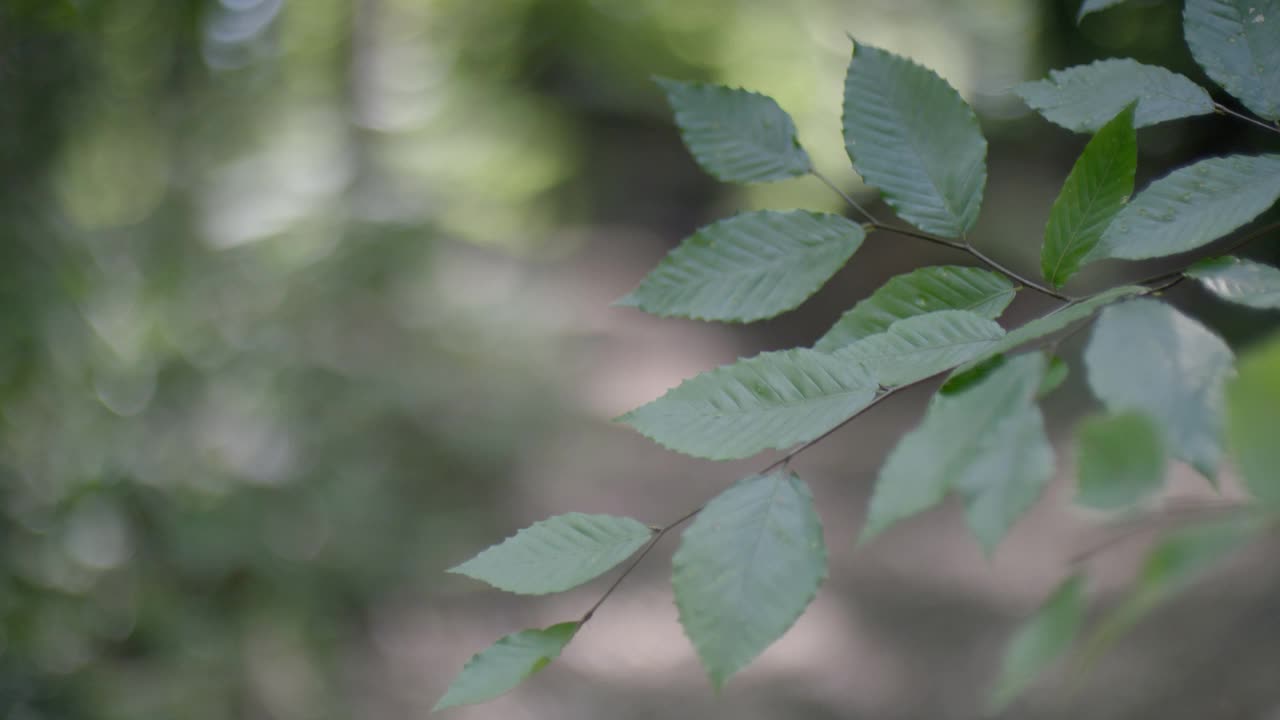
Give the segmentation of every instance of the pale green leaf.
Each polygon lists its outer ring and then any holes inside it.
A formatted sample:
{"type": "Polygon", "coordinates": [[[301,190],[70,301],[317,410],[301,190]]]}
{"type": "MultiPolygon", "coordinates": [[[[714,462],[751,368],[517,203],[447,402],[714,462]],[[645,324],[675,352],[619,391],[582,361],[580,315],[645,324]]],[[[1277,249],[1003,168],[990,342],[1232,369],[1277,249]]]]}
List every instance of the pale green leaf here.
{"type": "Polygon", "coordinates": [[[971,312],[960,310],[945,310],[898,320],[887,331],[866,337],[835,352],[836,357],[860,363],[867,369],[881,386],[888,387],[913,383],[952,368],[979,354],[1004,335],[1004,330],[995,322],[971,312]]]}
{"type": "Polygon", "coordinates": [[[1259,349],[1249,352],[1239,365],[1239,376],[1229,383],[1227,393],[1227,413],[1229,440],[1246,485],[1257,498],[1269,504],[1280,504],[1280,444],[1277,440],[1277,430],[1280,426],[1280,336],[1276,336],[1259,349]]]}
{"type": "Polygon", "coordinates": [[[1079,504],[1105,509],[1111,509],[1130,506],[1163,486],[1166,463],[1161,429],[1144,412],[1126,411],[1115,414],[1095,417],[1081,422],[1077,429],[1079,482],[1077,500],[1079,504]]]}
{"type": "Polygon", "coordinates": [[[1249,260],[1232,257],[1223,257],[1200,261],[1187,270],[1186,275],[1197,280],[1210,291],[1224,300],[1238,304],[1260,309],[1280,309],[1280,269],[1249,260]]]}
{"type": "Polygon", "coordinates": [[[1077,15],[1077,23],[1080,23],[1087,15],[1101,11],[1120,4],[1125,0],[1084,0],[1079,9],[1077,15]]]}
{"type": "Polygon", "coordinates": [[[956,393],[935,396],[920,426],[903,437],[881,468],[870,503],[862,540],[870,539],[898,521],[938,504],[950,488],[959,491],[966,499],[971,529],[989,551],[1013,522],[1035,499],[1052,474],[1052,455],[1034,399],[1046,366],[1040,354],[1027,354],[1006,361],[970,387],[956,393]]]}
{"type": "Polygon", "coordinates": [[[576,513],[569,513],[548,518],[520,531],[500,544],[491,547],[449,571],[482,581],[502,590],[523,594],[543,594],[565,591],[586,582],[611,569],[639,549],[652,538],[653,530],[632,518],[576,513]]]}
{"type": "Polygon", "coordinates": [[[994,713],[1004,708],[1047,668],[1070,649],[1079,631],[1084,615],[1084,579],[1079,575],[1073,575],[1060,584],[1037,611],[1021,625],[1010,641],[1004,652],[1001,673],[989,697],[989,709],[994,713]]]}
{"type": "Polygon", "coordinates": [[[1148,299],[1139,299],[1105,309],[1096,324],[1084,357],[1088,373],[1088,382],[1095,395],[1110,411],[1140,410],[1160,424],[1166,449],[1178,458],[1186,461],[1207,477],[1214,477],[1222,456],[1224,384],[1232,370],[1233,354],[1224,342],[1208,329],[1164,303],[1148,299]]]}
{"type": "Polygon", "coordinates": [[[442,699],[434,706],[433,711],[455,706],[483,702],[499,696],[514,688],[527,678],[554,660],[572,638],[580,624],[576,622],[566,622],[543,629],[529,629],[503,637],[490,647],[474,656],[466,664],[460,675],[453,682],[442,699]]]}
{"type": "Polygon", "coordinates": [[[1042,275],[1054,286],[1060,287],[1077,271],[1082,260],[1095,246],[1112,220],[1125,204],[1133,190],[1137,159],[1136,134],[1133,125],[1133,106],[1128,106],[1098,132],[1087,145],[1071,171],[1051,209],[1045,232],[1041,256],[1042,275]]]}
{"type": "Polygon", "coordinates": [[[714,686],[719,689],[730,676],[743,668],[790,628],[812,600],[827,574],[827,556],[821,525],[807,486],[792,473],[777,473],[743,479],[709,502],[687,529],[673,558],[673,588],[681,625],[694,646],[714,686]]]}
{"type": "Polygon", "coordinates": [[[1119,286],[1080,301],[1076,301],[1009,331],[1005,336],[976,357],[958,368],[950,383],[954,381],[958,385],[964,382],[962,377],[999,355],[1007,353],[1023,345],[1043,338],[1065,329],[1071,325],[1089,318],[1101,308],[1125,298],[1146,293],[1149,289],[1139,286],[1119,286]]]}
{"type": "Polygon", "coordinates": [[[871,295],[846,312],[814,346],[818,351],[831,352],[862,338],[886,331],[895,322],[902,319],[943,310],[965,310],[989,319],[997,319],[1014,298],[1016,290],[1012,283],[1002,275],[978,268],[958,266],[931,266],[893,277],[871,295]]]}
{"type": "Polygon", "coordinates": [[[1142,64],[1130,59],[1107,59],[1062,70],[1052,70],[1048,79],[1023,83],[1014,88],[1014,92],[1049,121],[1074,132],[1095,132],[1117,115],[1122,109],[1137,101],[1133,126],[1140,128],[1179,118],[1213,113],[1214,105],[1208,92],[1187,78],[1162,67],[1142,64]]]}
{"type": "Polygon", "coordinates": [[[865,236],[862,227],[840,216],[798,210],[786,212],[760,211],[737,215],[702,228],[665,257],[632,293],[618,301],[619,305],[636,307],[659,316],[742,322],[760,320],[797,307],[824,284],[860,246],[865,236]]]}
{"type": "Polygon", "coordinates": [[[957,92],[938,75],[912,61],[862,43],[855,43],[846,78],[843,111],[845,146],[854,166],[867,183],[881,190],[886,202],[903,218],[922,230],[946,237],[959,237],[972,228],[978,217],[987,178],[986,161],[987,144],[974,113],[957,92]]]}
{"type": "Polygon", "coordinates": [[[1255,113],[1268,120],[1280,120],[1280,21],[1280,0],[1187,0],[1184,12],[1184,27],[1187,43],[1193,55],[1206,74],[1255,113]]]}
{"type": "Polygon", "coordinates": [[[806,174],[811,170],[810,159],[798,140],[792,119],[772,98],[745,90],[701,83],[687,83],[658,77],[657,82],[667,95],[686,146],[704,170],[722,181],[744,183],[776,181],[806,174]]]}
{"type": "Polygon", "coordinates": [[[1273,205],[1280,196],[1280,155],[1245,156],[1238,155],[1204,160],[1176,170],[1152,183],[1119,212],[1085,262],[1107,258],[1142,259],[1161,257],[1193,250],[1219,238],[1250,221],[1273,205]]]}
{"type": "Polygon", "coordinates": [[[861,366],[810,349],[794,349],[763,354],[698,375],[668,392],[664,396],[623,416],[622,420],[646,436],[676,452],[717,460],[747,457],[767,449],[783,449],[815,438],[857,413],[872,400],[877,389],[876,380],[861,366]]]}
{"type": "Polygon", "coordinates": [[[1148,552],[1136,582],[1116,608],[1101,620],[1086,644],[1086,661],[1092,661],[1104,649],[1159,605],[1183,589],[1215,563],[1256,535],[1261,526],[1255,519],[1246,517],[1206,523],[1180,529],[1168,535],[1148,552]]]}

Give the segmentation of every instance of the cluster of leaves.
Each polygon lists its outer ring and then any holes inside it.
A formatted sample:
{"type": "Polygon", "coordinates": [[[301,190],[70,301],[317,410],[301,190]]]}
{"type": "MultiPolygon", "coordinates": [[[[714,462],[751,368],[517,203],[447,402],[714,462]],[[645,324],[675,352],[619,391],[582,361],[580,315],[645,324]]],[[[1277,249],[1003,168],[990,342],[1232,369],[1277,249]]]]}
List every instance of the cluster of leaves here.
{"type": "MultiPolygon", "coordinates": [[[[1213,157],[1174,170],[1134,195],[1138,128],[1200,113],[1225,112],[1280,131],[1280,1],[1188,0],[1185,15],[1186,40],[1205,72],[1258,117],[1227,109],[1187,77],[1130,60],[1107,60],[1058,72],[1015,90],[1033,109],[1067,130],[1093,133],[1049,212],[1042,248],[1042,282],[1015,274],[973,246],[967,236],[979,216],[987,175],[987,145],[973,110],[940,76],[908,59],[855,41],[844,92],[843,134],[852,165],[909,227],[887,225],[855,205],[868,222],[799,210],[746,212],[700,229],[666,257],[621,304],[666,317],[743,323],[775,316],[802,304],[854,255],[871,230],[895,232],[967,252],[988,267],[934,266],[897,276],[846,313],[813,347],[765,353],[698,375],[620,419],[672,451],[715,460],[745,458],[773,448],[790,452],[675,523],[657,529],[628,518],[573,514],[550,517],[453,570],[514,593],[559,592],[593,579],[638,552],[635,565],[663,534],[692,517],[673,559],[673,589],[681,623],[717,689],[787,630],[810,603],[827,573],[827,547],[809,489],[787,466],[790,458],[901,388],[950,372],[917,426],[890,453],[874,486],[861,541],[956,494],[964,501],[970,531],[991,553],[1051,480],[1055,458],[1037,402],[1061,384],[1068,364],[1043,349],[1098,314],[1083,356],[1088,384],[1103,409],[1075,429],[1080,504],[1107,509],[1132,508],[1161,488],[1168,459],[1183,460],[1212,482],[1230,448],[1260,511],[1280,499],[1280,456],[1271,436],[1280,413],[1280,344],[1273,344],[1237,369],[1233,352],[1212,330],[1157,298],[1170,285],[1191,277],[1225,301],[1266,310],[1280,310],[1280,270],[1232,256],[1201,259],[1172,274],[1078,298],[1061,289],[1084,265],[1103,259],[1141,260],[1195,251],[1251,222],[1280,199],[1280,155],[1213,157]],[[1007,332],[995,320],[1024,287],[1063,301],[1059,309],[1007,332]]],[[[770,98],[740,89],[662,80],[684,140],[701,167],[721,180],[746,184],[817,174],[787,114],[770,98]]],[[[1085,649],[1094,653],[1202,568],[1265,525],[1262,513],[1178,531],[1155,546],[1128,597],[1099,623],[1085,649]]],[[[1071,646],[1082,623],[1086,580],[1078,573],[1066,579],[1012,641],[991,701],[998,707],[1012,700],[1041,669],[1071,646]]],[[[557,656],[596,607],[577,621],[509,635],[471,660],[437,707],[482,701],[504,692],[557,656]]],[[[1266,229],[1236,238],[1236,247],[1265,234],[1266,229]]],[[[1083,13],[1115,4],[1090,2],[1083,13]]]]}

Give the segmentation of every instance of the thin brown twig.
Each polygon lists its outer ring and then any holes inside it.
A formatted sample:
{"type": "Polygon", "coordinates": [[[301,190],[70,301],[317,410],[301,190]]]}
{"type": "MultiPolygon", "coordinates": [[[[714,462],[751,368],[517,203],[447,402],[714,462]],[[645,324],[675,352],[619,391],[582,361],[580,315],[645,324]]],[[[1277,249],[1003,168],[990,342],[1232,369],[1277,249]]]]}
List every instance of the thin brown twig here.
{"type": "Polygon", "coordinates": [[[1280,127],[1274,126],[1239,112],[1219,103],[1215,102],[1214,107],[1215,112],[1235,118],[1244,121],[1271,132],[1280,133],[1280,127]]]}
{"type": "Polygon", "coordinates": [[[836,185],[834,182],[817,170],[811,168],[810,173],[843,199],[847,203],[857,211],[873,225],[881,225],[877,218],[836,185]]]}
{"type": "Polygon", "coordinates": [[[668,524],[657,529],[651,539],[588,610],[583,615],[579,621],[579,627],[590,620],[598,609],[616,590],[644,559],[667,533],[697,515],[705,507],[700,505],[680,518],[668,524]]]}

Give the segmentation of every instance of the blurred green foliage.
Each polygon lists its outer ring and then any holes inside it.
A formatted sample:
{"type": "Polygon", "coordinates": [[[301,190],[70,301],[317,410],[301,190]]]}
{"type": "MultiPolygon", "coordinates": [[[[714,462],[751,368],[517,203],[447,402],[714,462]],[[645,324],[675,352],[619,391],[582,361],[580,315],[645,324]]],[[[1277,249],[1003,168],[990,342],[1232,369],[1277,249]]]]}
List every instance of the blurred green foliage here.
{"type": "MultiPolygon", "coordinates": [[[[1022,111],[1002,90],[1034,73],[1036,43],[1075,9],[1023,0],[968,4],[932,0],[807,3],[584,0],[4,0],[0,12],[0,529],[0,716],[19,718],[315,718],[358,716],[348,665],[366,639],[369,608],[394,592],[426,597],[459,550],[511,529],[500,499],[523,454],[554,433],[565,377],[560,337],[538,323],[520,279],[503,286],[485,264],[502,252],[538,261],[572,251],[579,236],[560,227],[630,207],[660,214],[663,203],[685,203],[701,214],[719,191],[671,182],[684,158],[651,75],[716,80],[770,92],[789,109],[823,169],[852,186],[840,144],[838,98],[850,29],[933,65],[997,121],[1022,111]],[[459,247],[480,247],[480,270],[458,261],[459,247]],[[657,181],[634,188],[659,146],[657,181]]],[[[743,202],[783,207],[821,197],[795,181],[756,191],[743,202]]],[[[1150,27],[1145,15],[1130,14],[1128,35],[1111,25],[1103,40],[1131,46],[1150,27]]]]}

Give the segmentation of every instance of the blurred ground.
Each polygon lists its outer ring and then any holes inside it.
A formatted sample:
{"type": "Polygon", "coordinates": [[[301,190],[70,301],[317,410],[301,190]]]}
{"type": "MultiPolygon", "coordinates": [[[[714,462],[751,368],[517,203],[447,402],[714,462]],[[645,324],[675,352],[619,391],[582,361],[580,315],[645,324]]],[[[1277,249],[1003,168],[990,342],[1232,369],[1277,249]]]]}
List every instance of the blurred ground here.
{"type": "MultiPolygon", "coordinates": [[[[398,718],[424,716],[468,657],[504,633],[580,615],[601,584],[551,598],[511,598],[443,570],[537,519],[568,511],[625,513],[656,524],[672,520],[763,462],[711,463],[675,456],[608,420],[696,373],[762,350],[809,343],[888,276],[926,263],[964,261],[898,238],[875,237],[805,309],[748,329],[657,319],[612,306],[669,248],[706,221],[750,207],[838,209],[838,199],[810,179],[739,191],[705,179],[683,152],[650,75],[715,80],[771,92],[792,113],[817,164],[852,192],[862,192],[839,144],[839,95],[849,32],[934,66],[976,105],[992,142],[991,176],[979,243],[1018,267],[1032,269],[1044,215],[1083,140],[1030,118],[1003,90],[1050,67],[1123,54],[1195,74],[1179,41],[1176,6],[1135,2],[1075,29],[1073,4],[1024,0],[765,3],[583,0],[4,0],[0,19],[0,495],[0,715],[15,718],[398,718]]],[[[1068,570],[1075,554],[1123,529],[1071,508],[1068,438],[1061,437],[1062,478],[991,560],[966,538],[954,506],[917,518],[856,553],[852,548],[871,481],[889,447],[918,419],[927,391],[884,404],[794,463],[815,489],[832,553],[832,578],[795,628],[715,698],[678,629],[667,583],[669,537],[552,666],[516,692],[483,706],[448,711],[458,718],[968,718],[976,715],[1009,631],[1068,570]]],[[[1266,541],[1151,617],[1080,681],[1053,676],[1008,717],[1280,718],[1280,632],[1270,612],[1280,584],[1266,541]]],[[[1144,131],[1142,171],[1149,178],[1189,155],[1263,147],[1264,138],[1211,117],[1144,131]]],[[[1183,285],[1173,297],[1239,344],[1267,329],[1263,316],[1226,312],[1183,285]]],[[[1106,606],[1130,578],[1146,538],[1140,535],[1099,556],[1095,605],[1106,606]]],[[[1090,409],[1078,372],[1045,408],[1059,430],[1090,409]]],[[[1168,502],[1212,493],[1179,467],[1168,502]]],[[[1101,286],[1151,270],[1103,266],[1088,282],[1101,286]]],[[[1022,296],[1004,320],[1020,323],[1046,307],[1022,296]]],[[[1064,345],[1074,363],[1084,334],[1064,345]]]]}

